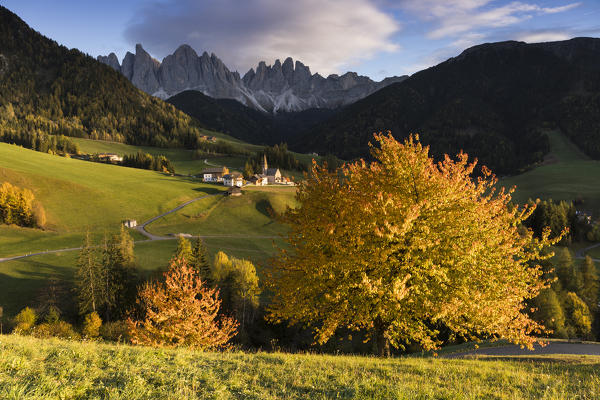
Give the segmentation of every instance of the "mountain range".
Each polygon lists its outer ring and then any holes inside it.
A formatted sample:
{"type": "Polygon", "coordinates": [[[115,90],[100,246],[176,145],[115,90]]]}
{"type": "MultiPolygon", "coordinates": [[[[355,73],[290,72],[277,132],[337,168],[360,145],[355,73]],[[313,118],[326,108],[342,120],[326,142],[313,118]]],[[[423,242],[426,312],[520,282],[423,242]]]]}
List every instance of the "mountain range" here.
{"type": "Polygon", "coordinates": [[[224,99],[233,99],[251,108],[267,113],[296,112],[316,108],[324,108],[333,109],[350,104],[365,97],[390,84],[404,80],[408,76],[392,77],[376,82],[365,76],[360,76],[354,72],[348,72],[340,76],[331,74],[326,78],[317,73],[312,74],[309,67],[298,61],[288,58],[282,63],[277,59],[273,65],[268,65],[262,60],[255,69],[250,69],[242,78],[237,71],[231,71],[216,55],[205,52],[200,56],[188,45],[182,45],[172,54],[165,57],[161,63],[150,56],[143,48],[141,44],[136,44],[135,54],[127,52],[121,64],[114,52],[106,56],[98,56],[97,60],[108,65],[120,72],[138,88],[154,96],[165,99],[187,90],[195,90],[213,98],[224,99]]]}
{"type": "Polygon", "coordinates": [[[463,150],[498,173],[515,173],[543,159],[549,148],[548,139],[544,132],[549,129],[560,130],[592,158],[600,159],[600,38],[575,38],[571,40],[531,44],[513,41],[483,44],[467,49],[459,55],[428,69],[416,73],[404,81],[390,85],[342,109],[331,117],[295,138],[289,146],[297,151],[331,153],[345,159],[369,156],[368,142],[372,140],[372,133],[390,130],[398,140],[412,133],[419,133],[422,141],[430,145],[433,154],[455,154],[463,150]]]}

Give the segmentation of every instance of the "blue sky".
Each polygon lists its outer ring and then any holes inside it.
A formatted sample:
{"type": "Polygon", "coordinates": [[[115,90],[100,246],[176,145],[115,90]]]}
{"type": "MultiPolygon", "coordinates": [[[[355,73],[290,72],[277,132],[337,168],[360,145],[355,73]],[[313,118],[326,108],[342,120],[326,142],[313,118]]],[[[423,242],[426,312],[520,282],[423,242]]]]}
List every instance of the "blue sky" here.
{"type": "Polygon", "coordinates": [[[505,40],[520,40],[530,42],[562,40],[578,36],[600,37],[600,0],[525,0],[521,1],[469,0],[158,0],[151,1],[131,0],[78,1],[58,0],[0,0],[1,4],[16,13],[36,30],[64,45],[77,48],[94,56],[115,52],[120,59],[138,43],[159,60],[176,49],[179,44],[188,43],[198,52],[214,52],[232,69],[238,69],[242,74],[262,60],[271,65],[276,58],[283,59],[290,55],[310,66],[312,71],[324,75],[352,70],[376,79],[394,75],[409,74],[436,64],[475,44],[505,40]]]}

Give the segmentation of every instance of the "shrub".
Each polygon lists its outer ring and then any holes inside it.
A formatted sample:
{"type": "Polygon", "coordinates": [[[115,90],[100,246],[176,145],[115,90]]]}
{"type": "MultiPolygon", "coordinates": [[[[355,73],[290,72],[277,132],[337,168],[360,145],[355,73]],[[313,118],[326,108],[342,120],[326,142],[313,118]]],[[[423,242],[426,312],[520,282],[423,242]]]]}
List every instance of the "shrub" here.
{"type": "Polygon", "coordinates": [[[128,328],[125,321],[114,321],[105,323],[100,326],[99,333],[102,338],[106,340],[118,342],[123,341],[129,341],[130,339],[128,332],[128,328]]]}
{"type": "Polygon", "coordinates": [[[102,325],[102,321],[97,312],[91,312],[85,316],[84,324],[82,331],[83,335],[87,338],[97,338],[100,333],[100,328],[102,325]]]}
{"type": "Polygon", "coordinates": [[[15,326],[13,332],[19,334],[25,334],[30,332],[34,325],[37,320],[37,315],[35,311],[29,307],[27,307],[22,310],[15,316],[14,321],[15,326]]]}
{"type": "Polygon", "coordinates": [[[45,322],[41,324],[34,327],[31,332],[31,335],[35,337],[42,338],[57,337],[67,339],[79,339],[80,335],[76,332],[72,325],[64,321],[59,321],[53,322],[45,322]]]}

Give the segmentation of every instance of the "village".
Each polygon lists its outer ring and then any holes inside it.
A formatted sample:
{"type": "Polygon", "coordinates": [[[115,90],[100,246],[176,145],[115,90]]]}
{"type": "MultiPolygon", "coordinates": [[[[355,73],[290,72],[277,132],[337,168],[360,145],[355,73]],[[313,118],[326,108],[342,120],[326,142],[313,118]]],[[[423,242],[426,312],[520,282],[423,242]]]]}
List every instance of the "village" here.
{"type": "MultiPolygon", "coordinates": [[[[288,185],[292,186],[296,184],[287,177],[283,176],[279,168],[269,168],[266,156],[265,154],[262,163],[262,172],[259,174],[255,174],[246,180],[240,172],[234,171],[230,171],[226,166],[205,168],[201,173],[202,181],[208,183],[215,183],[234,188],[240,188],[244,186],[288,185]]],[[[241,192],[235,191],[235,195],[241,192]]]]}

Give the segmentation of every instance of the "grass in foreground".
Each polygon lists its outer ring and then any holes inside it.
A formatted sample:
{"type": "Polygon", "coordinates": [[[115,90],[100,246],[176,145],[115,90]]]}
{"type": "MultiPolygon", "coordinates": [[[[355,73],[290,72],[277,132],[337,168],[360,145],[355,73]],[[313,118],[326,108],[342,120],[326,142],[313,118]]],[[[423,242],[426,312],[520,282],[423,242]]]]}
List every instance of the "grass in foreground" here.
{"type": "Polygon", "coordinates": [[[300,355],[276,353],[202,353],[186,350],[169,350],[108,344],[72,342],[55,339],[45,340],[10,335],[0,337],[0,399],[53,399],[57,398],[164,399],[318,399],[332,398],[349,399],[594,399],[600,391],[600,359],[585,357],[577,360],[540,362],[503,360],[451,360],[428,358],[383,359],[353,356],[300,355]]]}

